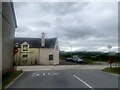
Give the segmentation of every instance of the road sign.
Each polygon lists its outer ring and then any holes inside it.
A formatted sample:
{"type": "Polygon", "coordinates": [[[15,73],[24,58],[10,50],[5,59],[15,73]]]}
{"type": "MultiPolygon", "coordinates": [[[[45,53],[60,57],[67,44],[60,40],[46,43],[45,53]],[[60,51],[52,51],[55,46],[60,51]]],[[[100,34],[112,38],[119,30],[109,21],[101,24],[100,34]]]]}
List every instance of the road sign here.
{"type": "Polygon", "coordinates": [[[109,50],[110,49],[112,48],[112,45],[109,45],[107,46],[109,50]]]}

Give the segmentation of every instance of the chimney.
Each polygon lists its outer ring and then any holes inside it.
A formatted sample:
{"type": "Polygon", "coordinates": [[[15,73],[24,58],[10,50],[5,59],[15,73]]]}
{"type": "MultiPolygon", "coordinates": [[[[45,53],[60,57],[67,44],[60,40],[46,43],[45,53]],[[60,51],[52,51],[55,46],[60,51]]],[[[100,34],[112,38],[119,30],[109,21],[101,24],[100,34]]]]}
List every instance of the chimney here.
{"type": "Polygon", "coordinates": [[[45,45],[45,35],[44,31],[41,35],[41,46],[44,47],[45,45]]]}

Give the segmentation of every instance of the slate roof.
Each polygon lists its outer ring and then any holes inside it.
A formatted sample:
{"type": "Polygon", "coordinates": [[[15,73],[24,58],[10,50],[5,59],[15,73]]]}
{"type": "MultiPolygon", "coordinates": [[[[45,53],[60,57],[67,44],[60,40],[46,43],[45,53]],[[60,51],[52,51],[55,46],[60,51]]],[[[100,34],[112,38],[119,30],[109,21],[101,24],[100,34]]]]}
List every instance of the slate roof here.
{"type": "Polygon", "coordinates": [[[16,39],[15,37],[15,43],[18,43],[18,47],[20,48],[21,44],[25,42],[25,41],[31,46],[29,48],[54,48],[56,40],[57,40],[57,38],[53,38],[45,39],[45,46],[43,47],[41,45],[41,38],[21,38],[17,37],[16,39]]]}

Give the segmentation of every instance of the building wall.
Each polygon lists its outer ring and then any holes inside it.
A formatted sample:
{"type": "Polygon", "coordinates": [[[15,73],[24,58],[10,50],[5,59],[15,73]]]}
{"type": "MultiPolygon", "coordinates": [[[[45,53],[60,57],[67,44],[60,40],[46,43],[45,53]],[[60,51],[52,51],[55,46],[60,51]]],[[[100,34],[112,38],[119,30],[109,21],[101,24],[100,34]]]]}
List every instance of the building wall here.
{"type": "Polygon", "coordinates": [[[15,58],[17,65],[34,65],[38,64],[43,65],[56,64],[54,65],[59,64],[59,50],[55,51],[57,50],[54,48],[43,48],[37,49],[39,48],[29,48],[29,49],[28,53],[27,51],[22,52],[20,48],[19,48],[18,52],[15,56],[15,58]],[[28,59],[27,63],[24,63],[22,60],[23,55],[28,55],[28,59]],[[53,55],[53,61],[49,61],[49,55],[53,55]]]}
{"type": "Polygon", "coordinates": [[[39,54],[40,58],[40,64],[44,64],[48,65],[51,64],[55,65],[59,64],[59,45],[57,40],[56,39],[55,47],[53,48],[40,48],[40,56],[39,54]],[[53,61],[49,60],[49,55],[53,55],[53,61]],[[56,49],[56,47],[57,47],[57,48],[56,49]]]}
{"type": "Polygon", "coordinates": [[[14,57],[13,53],[14,39],[15,33],[15,29],[17,26],[16,27],[16,22],[14,13],[13,4],[12,2],[3,2],[2,5],[2,35],[1,34],[0,36],[2,36],[2,68],[3,73],[9,70],[13,67],[13,63],[14,57]]]}
{"type": "Polygon", "coordinates": [[[1,12],[2,14],[1,10],[2,6],[2,2],[0,2],[0,90],[2,90],[2,15],[1,12]]]}
{"type": "Polygon", "coordinates": [[[59,45],[57,40],[56,43],[54,50],[54,56],[55,54],[54,58],[55,58],[54,62],[55,66],[57,64],[59,64],[59,45]]]}
{"type": "Polygon", "coordinates": [[[13,28],[8,24],[6,20],[2,17],[2,30],[3,28],[2,33],[2,66],[3,72],[11,68],[12,68],[13,64],[14,57],[13,52],[14,38],[14,33],[15,33],[13,28]]]}
{"type": "Polygon", "coordinates": [[[32,47],[29,51],[29,60],[32,61],[28,63],[35,64],[39,64],[39,56],[38,55],[39,49],[33,48],[32,47]]]}
{"type": "Polygon", "coordinates": [[[46,65],[53,64],[54,64],[54,48],[40,48],[40,56],[39,54],[40,58],[40,64],[46,65]],[[53,61],[49,61],[49,55],[53,55],[53,61]]]}
{"type": "Polygon", "coordinates": [[[18,50],[18,53],[15,55],[15,59],[17,63],[18,66],[20,62],[20,65],[32,65],[39,64],[39,58],[38,53],[39,55],[39,49],[35,48],[29,48],[29,50],[27,51],[21,51],[20,47],[18,50]],[[26,63],[23,62],[23,55],[28,55],[28,59],[26,63]]]}

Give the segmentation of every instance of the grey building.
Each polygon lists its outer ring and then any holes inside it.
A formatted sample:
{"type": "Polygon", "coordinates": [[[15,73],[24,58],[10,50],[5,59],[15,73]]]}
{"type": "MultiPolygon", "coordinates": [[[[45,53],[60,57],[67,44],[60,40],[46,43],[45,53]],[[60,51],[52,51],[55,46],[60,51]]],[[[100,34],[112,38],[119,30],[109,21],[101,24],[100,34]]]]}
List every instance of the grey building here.
{"type": "Polygon", "coordinates": [[[17,27],[15,15],[14,11],[14,7],[13,2],[2,2],[2,13],[0,13],[0,17],[1,21],[0,19],[0,24],[2,24],[2,30],[0,30],[0,60],[2,60],[2,73],[4,73],[11,69],[12,67],[13,69],[13,62],[14,58],[13,51],[14,45],[15,29],[17,27]]]}

